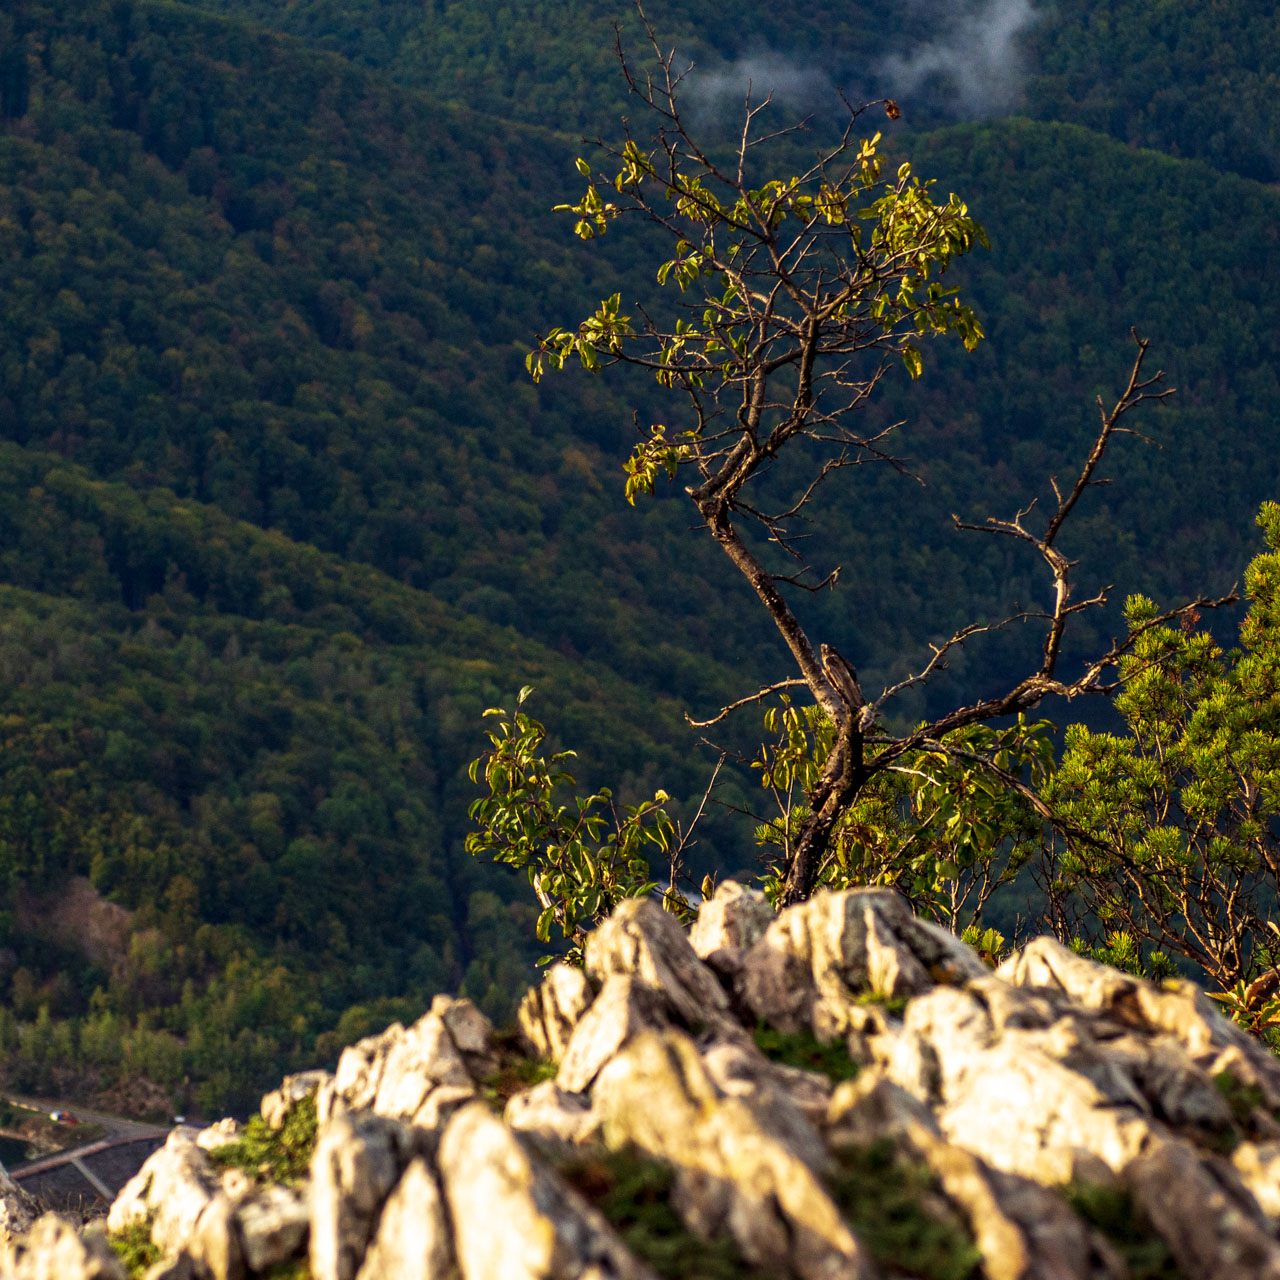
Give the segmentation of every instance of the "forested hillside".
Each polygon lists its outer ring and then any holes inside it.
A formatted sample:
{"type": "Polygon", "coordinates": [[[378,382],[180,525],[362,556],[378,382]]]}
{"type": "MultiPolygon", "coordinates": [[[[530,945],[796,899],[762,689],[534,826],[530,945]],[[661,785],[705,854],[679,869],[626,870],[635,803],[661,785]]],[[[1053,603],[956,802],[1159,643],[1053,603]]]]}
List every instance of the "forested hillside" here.
{"type": "MultiPolygon", "coordinates": [[[[383,71],[400,84],[425,90],[441,101],[560,130],[570,135],[606,133],[628,104],[626,86],[618,74],[614,28],[620,28],[627,50],[644,53],[647,43],[633,6],[594,0],[575,9],[572,21],[565,21],[563,9],[545,0],[407,3],[402,0],[305,0],[280,6],[267,0],[198,0],[201,8],[244,17],[264,27],[296,35],[314,45],[383,71]]],[[[812,66],[827,66],[833,54],[832,31],[840,34],[834,46],[841,68],[870,65],[892,37],[901,33],[910,19],[905,7],[875,3],[875,21],[850,20],[849,8],[823,0],[802,6],[748,3],[736,8],[732,25],[723,23],[721,9],[705,0],[649,9],[665,41],[676,45],[682,57],[716,69],[732,63],[738,55],[771,49],[812,66]]],[[[735,108],[741,97],[735,78],[731,92],[735,108]]]]}
{"type": "Polygon", "coordinates": [[[460,772],[481,709],[507,692],[513,672],[546,688],[577,739],[637,774],[655,769],[691,790],[698,779],[663,743],[675,706],[639,697],[606,672],[575,664],[385,578],[167,493],[96,482],[56,459],[4,445],[0,505],[7,570],[0,617],[0,661],[5,683],[0,805],[7,1005],[0,1022],[12,1083],[39,1091],[56,1062],[111,1080],[122,1068],[174,1087],[186,1076],[196,1082],[189,1099],[208,1107],[241,1097],[251,1080],[310,1059],[341,1016],[344,1037],[439,990],[463,985],[481,1003],[501,1012],[528,968],[529,909],[504,902],[502,887],[456,856],[468,794],[460,772]],[[91,919],[63,902],[75,876],[133,913],[127,931],[86,944],[91,919]],[[628,705],[624,724],[603,726],[597,708],[628,705]],[[391,992],[412,996],[409,1004],[386,1003],[391,992]]]}
{"type": "MultiPolygon", "coordinates": [[[[671,412],[651,384],[575,377],[533,388],[522,364],[534,334],[575,320],[603,294],[650,298],[655,262],[630,232],[582,249],[549,207],[577,195],[576,132],[612,133],[622,102],[608,41],[614,10],[595,4],[575,25],[549,20],[544,6],[210,4],[231,18],[157,0],[23,0],[0,15],[0,591],[0,718],[1,1042],[26,1087],[59,1062],[111,1077],[123,1069],[224,1107],[377,1020],[387,1000],[462,986],[497,1015],[524,981],[528,911],[518,886],[463,859],[467,759],[480,749],[479,710],[534,682],[557,735],[583,751],[583,771],[630,794],[662,784],[684,803],[701,792],[705,766],[679,719],[780,673],[769,624],[690,531],[680,494],[637,511],[622,502],[619,470],[633,427],[671,412]],[[86,954],[56,908],[73,876],[134,915],[118,953],[86,954]]],[[[1164,449],[1128,442],[1071,546],[1100,581],[1161,596],[1229,587],[1253,550],[1255,506],[1277,490],[1277,236],[1280,196],[1246,177],[1125,145],[1130,140],[1195,152],[1150,115],[1135,127],[1089,69],[1104,41],[1099,19],[1068,46],[1048,18],[1028,32],[1028,108],[1090,126],[1011,119],[894,136],[892,146],[967,199],[993,240],[960,277],[990,337],[974,356],[939,348],[920,384],[894,383],[870,421],[905,423],[900,450],[919,463],[924,489],[885,469],[841,491],[818,565],[844,564],[843,591],[814,602],[861,669],[887,676],[917,662],[923,639],[1043,591],[1034,565],[950,533],[950,514],[1011,513],[1086,440],[1094,395],[1116,390],[1136,324],[1181,392],[1145,424],[1164,449]]],[[[803,55],[831,45],[870,64],[906,34],[908,6],[860,22],[842,9],[745,10],[731,33],[686,5],[670,36],[724,65],[760,44],[803,55]]],[[[1006,660],[998,646],[955,663],[952,689],[979,690],[1006,660]]],[[[720,824],[704,849],[745,863],[720,824]]],[[[1233,98],[1222,105],[1223,138],[1245,117],[1233,98]]],[[[1234,150],[1196,152],[1251,175],[1234,150]]]]}
{"type": "MultiPolygon", "coordinates": [[[[521,256],[500,192],[542,170],[514,136],[493,156],[483,128],[440,128],[431,109],[406,109],[340,63],[180,11],[107,6],[26,9],[9,30],[30,61],[0,146],[0,293],[5,341],[0,363],[0,429],[5,434],[3,579],[18,588],[6,641],[4,968],[17,1019],[80,1017],[95,998],[83,1045],[0,1026],[19,1084],[33,1088],[50,1060],[82,1059],[109,1078],[120,1062],[171,1086],[191,1076],[210,1105],[301,1054],[353,1004],[387,994],[460,984],[500,1012],[529,962],[506,907],[476,889],[497,884],[457,858],[467,797],[457,786],[482,708],[531,678],[557,700],[636,705],[625,730],[583,715],[563,729],[589,750],[607,742],[610,773],[659,770],[676,703],[631,695],[611,672],[578,661],[602,630],[625,636],[624,603],[584,588],[609,572],[576,538],[560,488],[584,489],[603,509],[591,437],[575,439],[517,383],[516,339],[537,321],[532,299],[556,291],[557,270],[521,256]],[[52,905],[73,874],[134,913],[135,953],[74,960],[52,905]],[[538,592],[555,652],[543,653],[503,629],[538,592]],[[569,546],[578,571],[554,578],[557,542],[569,546]],[[115,1019],[107,1050],[90,1027],[115,1019]],[[501,429],[522,402],[526,420],[501,429]]],[[[693,688],[693,660],[671,650],[668,678],[693,688]]],[[[695,788],[694,772],[668,751],[666,774],[695,788]]]]}
{"type": "Polygon", "coordinates": [[[1033,70],[1028,85],[1026,107],[1038,117],[1076,122],[1136,145],[1161,149],[1177,156],[1202,158],[1220,168],[1271,183],[1280,175],[1280,49],[1275,36],[1280,11],[1274,3],[1219,0],[1212,4],[1178,6],[1123,0],[1101,5],[1088,0],[1058,0],[1028,32],[1028,60],[1033,70]]]}
{"type": "MultiPolygon", "coordinates": [[[[1276,43],[1277,4],[1226,0],[1195,6],[1154,4],[1147,0],[959,0],[857,0],[856,4],[747,2],[736,6],[732,24],[712,5],[696,2],[646,6],[663,37],[697,68],[694,92],[724,110],[737,105],[749,77],[790,104],[823,114],[832,109],[832,87],[845,87],[857,101],[885,92],[900,96],[912,128],[971,115],[1025,114],[1078,124],[1138,146],[1160,149],[1264,181],[1275,179],[1280,151],[1280,45],[1276,43]]],[[[627,105],[612,51],[614,24],[621,24],[629,49],[641,48],[641,34],[631,6],[594,2],[576,8],[572,22],[549,0],[408,3],[404,0],[195,0],[201,6],[294,34],[452,103],[595,136],[627,105]]]]}

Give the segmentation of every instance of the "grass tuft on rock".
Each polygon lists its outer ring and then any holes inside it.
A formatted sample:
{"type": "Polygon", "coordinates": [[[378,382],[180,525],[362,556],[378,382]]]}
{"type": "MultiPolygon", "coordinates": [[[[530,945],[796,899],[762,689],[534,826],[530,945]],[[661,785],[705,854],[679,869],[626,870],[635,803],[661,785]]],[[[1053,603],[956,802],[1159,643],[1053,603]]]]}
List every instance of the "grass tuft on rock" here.
{"type": "Polygon", "coordinates": [[[838,1040],[824,1044],[808,1031],[793,1033],[781,1032],[762,1023],[755,1028],[754,1037],[757,1047],[770,1059],[785,1065],[822,1073],[834,1082],[852,1078],[858,1073],[859,1066],[850,1058],[845,1044],[838,1040]]]}
{"type": "Polygon", "coordinates": [[[543,1081],[554,1079],[558,1072],[558,1063],[531,1055],[525,1049],[518,1032],[506,1030],[495,1034],[492,1046],[499,1060],[499,1069],[480,1082],[481,1092],[491,1109],[500,1115],[512,1096],[543,1081]]]}
{"type": "Polygon", "coordinates": [[[834,1200],[854,1231],[876,1261],[893,1274],[904,1273],[923,1280],[975,1280],[980,1275],[981,1255],[960,1216],[943,1196],[927,1166],[898,1153],[891,1139],[884,1139],[866,1146],[845,1148],[836,1152],[837,1170],[830,1185],[834,1200]]]}
{"type": "Polygon", "coordinates": [[[561,1175],[607,1219],[626,1245],[666,1280],[770,1280],[764,1273],[747,1264],[732,1239],[707,1241],[691,1232],[671,1202],[676,1173],[666,1164],[646,1157],[629,1147],[618,1151],[596,1152],[579,1157],[560,1166],[561,1175]]]}
{"type": "Polygon", "coordinates": [[[304,1256],[276,1264],[261,1274],[260,1280],[313,1280],[313,1275],[308,1258],[304,1256]]]}
{"type": "Polygon", "coordinates": [[[1165,1241],[1156,1232],[1125,1189],[1089,1182],[1074,1182],[1064,1187],[1064,1194],[1077,1214],[1106,1238],[1125,1261],[1129,1280],[1184,1280],[1165,1241]]]}
{"type": "Polygon", "coordinates": [[[1224,1069],[1213,1077],[1214,1085],[1227,1103],[1236,1124],[1243,1134],[1255,1140],[1261,1136],[1256,1111],[1270,1114],[1263,1091],[1256,1085],[1247,1084],[1229,1069],[1224,1069]]]}
{"type": "Polygon", "coordinates": [[[235,1141],[214,1149],[208,1154],[213,1163],[224,1168],[239,1168],[261,1183],[271,1181],[294,1185],[307,1177],[317,1129],[316,1105],[313,1096],[301,1100],[291,1108],[280,1131],[273,1131],[258,1115],[251,1118],[235,1141]]]}
{"type": "Polygon", "coordinates": [[[134,1222],[120,1232],[107,1234],[107,1241],[132,1280],[143,1276],[149,1268],[161,1258],[161,1252],[151,1239],[152,1221],[149,1217],[134,1222]]]}
{"type": "Polygon", "coordinates": [[[910,999],[905,996],[885,996],[872,991],[865,991],[858,994],[855,999],[855,1003],[862,1006],[875,1005],[882,1009],[887,1016],[902,1019],[910,999]]]}

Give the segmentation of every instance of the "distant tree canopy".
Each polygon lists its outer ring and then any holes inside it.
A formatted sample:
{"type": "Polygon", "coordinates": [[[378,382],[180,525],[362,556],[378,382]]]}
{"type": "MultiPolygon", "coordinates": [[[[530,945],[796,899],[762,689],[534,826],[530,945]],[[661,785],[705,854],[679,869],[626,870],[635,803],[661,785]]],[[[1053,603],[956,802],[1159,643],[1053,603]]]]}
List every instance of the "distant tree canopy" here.
{"type": "MultiPolygon", "coordinates": [[[[989,5],[863,0],[853,20],[846,5],[743,0],[729,25],[706,0],[684,0],[676,5],[649,4],[648,13],[681,55],[699,66],[691,87],[711,113],[736,111],[750,77],[759,96],[776,86],[787,106],[838,116],[832,88],[840,85],[856,101],[887,93],[901,99],[907,123],[916,129],[950,123],[966,108],[983,117],[1004,112],[1078,124],[1133,145],[1204,160],[1219,169],[1262,181],[1274,181],[1280,145],[1280,112],[1272,86],[1280,70],[1273,6],[1229,0],[1194,7],[1152,4],[1147,0],[1068,0],[1032,7],[1024,25],[991,62],[982,61],[989,5]],[[998,77],[991,100],[959,92],[953,73],[971,64],[970,75],[998,77]]],[[[592,1],[565,23],[552,0],[441,0],[425,6],[400,0],[197,0],[201,8],[244,17],[381,70],[402,84],[424,89],[439,99],[535,124],[554,118],[569,133],[596,130],[628,107],[611,58],[614,23],[633,39],[641,27],[630,5],[592,1]]]]}
{"type": "MultiPolygon", "coordinates": [[[[550,753],[578,744],[587,794],[612,781],[620,814],[666,788],[673,825],[688,830],[704,773],[679,725],[679,709],[719,707],[747,680],[777,679],[775,631],[746,586],[721,588],[719,552],[690,536],[682,500],[620,503],[614,461],[634,444],[629,417],[668,422],[666,395],[653,380],[565,378],[534,390],[520,367],[529,333],[613,294],[650,298],[656,261],[626,225],[575,253],[546,214],[572,191],[576,134],[617,116],[609,5],[591,5],[571,24],[539,1],[493,9],[473,4],[182,4],[148,0],[23,0],[0,13],[0,584],[5,598],[0,913],[10,923],[0,941],[0,1043],[11,1074],[38,1081],[58,1062],[102,1082],[133,1072],[225,1107],[448,984],[501,1013],[531,970],[530,911],[511,882],[464,858],[465,761],[477,752],[476,715],[530,682],[555,710],[550,753]],[[89,961],[50,925],[51,897],[68,874],[86,877],[133,917],[133,940],[118,973],[89,961]]],[[[891,171],[905,150],[995,230],[993,249],[952,268],[989,337],[972,355],[940,344],[918,382],[886,382],[864,418],[868,434],[909,418],[924,486],[911,487],[912,538],[903,537],[903,491],[893,475],[863,475],[856,520],[816,498],[834,564],[886,566],[857,592],[802,600],[801,621],[840,650],[855,622],[867,645],[858,678],[896,683],[918,638],[936,640],[1002,599],[1040,600],[1033,570],[998,546],[957,554],[949,515],[974,516],[993,489],[1031,492],[1091,440],[1088,400],[1115,385],[1128,325],[1156,336],[1181,394],[1164,414],[1164,451],[1129,450],[1125,475],[1067,535],[1069,554],[1154,597],[1229,586],[1249,554],[1249,513],[1280,484],[1271,428],[1280,411],[1279,197],[1260,184],[1119,144],[1083,127],[1012,120],[888,138],[891,171]]],[[[840,31],[859,66],[877,57],[875,24],[849,24],[845,6],[745,6],[729,28],[709,6],[683,6],[676,40],[723,70],[756,40],[819,59],[840,31]]],[[[790,738],[819,735],[794,702],[766,737],[742,731],[719,793],[739,809],[756,805],[751,762],[767,755],[781,791],[806,768],[790,738]]],[[[895,731],[964,696],[986,696],[1019,647],[956,659],[950,686],[909,691],[895,731]]],[[[1089,74],[1107,33],[1093,21],[1068,89],[1098,129],[1127,80],[1089,74]]],[[[713,810],[699,824],[694,862],[744,866],[755,854],[713,810]]],[[[927,787],[905,798],[937,836],[952,819],[927,787]]],[[[896,40],[912,10],[877,6],[878,28],[896,40]]],[[[836,846],[853,867],[871,846],[852,827],[836,846]]],[[[889,800],[867,795],[864,830],[883,829],[889,800]]],[[[796,142],[783,169],[801,173],[817,134],[796,142]]],[[[1242,44],[1200,61],[1229,77],[1242,44]]],[[[1226,31],[1241,8],[1217,6],[1226,31]]]]}

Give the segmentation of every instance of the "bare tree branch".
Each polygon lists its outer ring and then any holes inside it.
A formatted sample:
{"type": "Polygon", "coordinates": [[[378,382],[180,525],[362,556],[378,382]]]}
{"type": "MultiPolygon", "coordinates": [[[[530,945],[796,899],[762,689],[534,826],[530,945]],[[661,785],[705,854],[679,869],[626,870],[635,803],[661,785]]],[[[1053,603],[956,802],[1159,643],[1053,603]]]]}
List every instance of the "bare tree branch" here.
{"type": "Polygon", "coordinates": [[[718,714],[707,720],[694,720],[686,712],[685,717],[687,723],[693,728],[707,728],[723,721],[734,711],[751,704],[757,703],[774,694],[788,688],[805,687],[807,682],[800,678],[789,678],[761,689],[758,693],[743,698],[722,708],[718,714]]]}

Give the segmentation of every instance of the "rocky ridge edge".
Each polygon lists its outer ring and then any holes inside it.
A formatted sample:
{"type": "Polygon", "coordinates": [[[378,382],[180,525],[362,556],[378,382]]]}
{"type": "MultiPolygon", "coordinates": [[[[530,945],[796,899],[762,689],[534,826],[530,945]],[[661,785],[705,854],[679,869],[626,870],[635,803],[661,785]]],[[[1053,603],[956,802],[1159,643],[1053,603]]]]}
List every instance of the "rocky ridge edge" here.
{"type": "Polygon", "coordinates": [[[413,1027],[394,1026],[345,1050],[336,1070],[290,1077],[263,1099],[253,1138],[281,1139],[314,1114],[315,1134],[296,1176],[223,1158],[251,1148],[235,1122],[176,1130],[114,1201],[104,1234],[46,1215],[0,1250],[0,1277],[22,1280],[251,1280],[525,1280],[656,1280],[660,1277],[775,1277],[779,1280],[866,1280],[912,1274],[935,1280],[1123,1280],[1131,1275],[1280,1280],[1280,1061],[1223,1017],[1191,982],[1156,986],[1086,960],[1042,937],[993,971],[950,933],[914,917],[900,898],[885,889],[827,893],[775,915],[758,893],[725,882],[688,933],[652,900],[628,900],[586,940],[584,970],[557,965],[523,1000],[519,1036],[497,1033],[469,1001],[440,997],[413,1027]],[[119,1241],[134,1242],[127,1272],[119,1241]]]}

